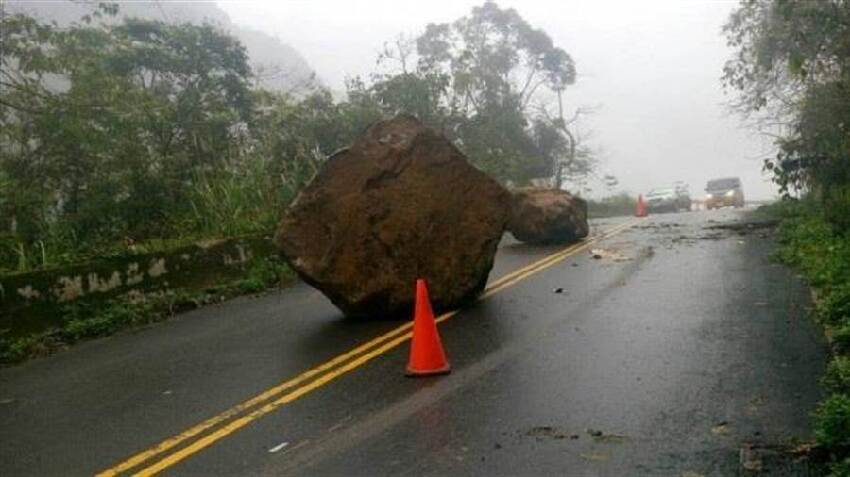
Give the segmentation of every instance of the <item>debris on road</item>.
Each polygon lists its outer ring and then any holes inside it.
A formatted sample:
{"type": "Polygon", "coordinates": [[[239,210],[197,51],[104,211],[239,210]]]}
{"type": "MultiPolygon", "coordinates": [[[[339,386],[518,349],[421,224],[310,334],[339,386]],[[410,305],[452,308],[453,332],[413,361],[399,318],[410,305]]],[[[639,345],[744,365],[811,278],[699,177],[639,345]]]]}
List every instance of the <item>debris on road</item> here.
{"type": "Polygon", "coordinates": [[[289,442],[283,442],[273,447],[268,450],[269,453],[275,453],[283,449],[288,446],[289,442]]]}
{"type": "Polygon", "coordinates": [[[587,429],[586,432],[592,437],[594,441],[604,443],[619,443],[629,438],[625,435],[613,433],[606,433],[600,430],[592,429],[587,429]]]}
{"type": "Polygon", "coordinates": [[[721,421],[715,425],[711,428],[711,432],[716,435],[725,435],[729,433],[728,424],[726,421],[721,421]]]}
{"type": "Polygon", "coordinates": [[[589,453],[580,453],[580,457],[586,460],[593,461],[604,461],[610,458],[609,454],[602,452],[591,452],[589,453]]]}
{"type": "Polygon", "coordinates": [[[738,475],[822,475],[816,469],[821,468],[824,462],[828,460],[829,455],[812,443],[799,443],[795,445],[769,445],[753,443],[744,443],[739,450],[739,467],[741,471],[738,475]]]}
{"type": "Polygon", "coordinates": [[[678,228],[684,225],[677,223],[652,223],[654,224],[638,225],[633,226],[633,228],[645,230],[650,230],[669,229],[678,228]]]}
{"type": "Polygon", "coordinates": [[[541,188],[523,188],[514,190],[512,198],[511,214],[507,229],[519,240],[527,243],[543,244],[572,242],[588,236],[589,230],[587,215],[587,203],[582,199],[574,196],[565,190],[541,188]]]}
{"type": "Polygon", "coordinates": [[[276,236],[277,244],[291,266],[305,282],[319,289],[339,308],[348,315],[377,317],[396,316],[409,313],[412,307],[414,282],[420,277],[428,280],[432,301],[436,309],[452,308],[472,299],[483,290],[509,216],[511,196],[502,186],[467,162],[463,154],[441,134],[424,126],[412,116],[401,115],[391,120],[375,123],[350,148],[340,151],[327,160],[315,178],[305,187],[281,220],[276,236]]]}
{"type": "Polygon", "coordinates": [[[761,220],[763,221],[740,222],[727,223],[705,226],[702,228],[709,230],[727,230],[735,232],[741,235],[745,235],[752,231],[773,228],[779,224],[779,220],[761,220]]]}
{"type": "Polygon", "coordinates": [[[552,426],[538,426],[530,428],[525,434],[528,436],[533,437],[539,440],[548,439],[557,439],[555,440],[565,439],[568,437],[565,433],[561,432],[556,428],[552,426]]]}
{"type": "Polygon", "coordinates": [[[560,294],[561,294],[565,291],[564,290],[562,287],[558,287],[558,288],[553,289],[553,293],[560,294]]]}
{"type": "Polygon", "coordinates": [[[596,249],[591,249],[590,254],[592,258],[597,260],[605,258],[609,259],[616,262],[619,262],[632,260],[632,258],[615,251],[598,248],[596,249]]]}
{"type": "Polygon", "coordinates": [[[739,454],[739,463],[741,467],[745,472],[756,473],[760,473],[764,467],[763,461],[759,452],[751,445],[748,444],[741,447],[739,454]]]}

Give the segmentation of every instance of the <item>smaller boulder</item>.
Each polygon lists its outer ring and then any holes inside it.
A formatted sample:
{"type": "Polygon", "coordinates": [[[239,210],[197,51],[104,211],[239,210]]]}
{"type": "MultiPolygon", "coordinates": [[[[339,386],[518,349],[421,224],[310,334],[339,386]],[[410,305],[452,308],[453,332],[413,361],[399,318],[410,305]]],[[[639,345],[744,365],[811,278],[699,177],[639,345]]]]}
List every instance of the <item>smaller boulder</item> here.
{"type": "Polygon", "coordinates": [[[528,243],[540,244],[563,243],[575,241],[587,236],[589,232],[589,225],[587,219],[587,202],[563,190],[540,188],[523,188],[513,191],[511,217],[507,228],[518,240],[528,243]]]}

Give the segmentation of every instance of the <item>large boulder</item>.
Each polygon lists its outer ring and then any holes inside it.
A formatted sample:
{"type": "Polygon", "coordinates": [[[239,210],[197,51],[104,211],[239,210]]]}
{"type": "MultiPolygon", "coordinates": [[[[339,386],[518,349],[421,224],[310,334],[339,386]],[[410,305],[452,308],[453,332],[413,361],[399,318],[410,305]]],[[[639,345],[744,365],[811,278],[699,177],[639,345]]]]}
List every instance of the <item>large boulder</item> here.
{"type": "Polygon", "coordinates": [[[571,242],[586,237],[590,231],[587,219],[587,203],[582,199],[574,196],[563,190],[540,188],[525,188],[514,191],[512,199],[512,207],[508,230],[519,240],[529,243],[539,244],[571,242]]]}
{"type": "Polygon", "coordinates": [[[333,155],[285,213],[275,238],[283,255],[302,279],[321,291],[348,316],[389,317],[409,313],[412,307],[415,281],[419,276],[427,280],[433,305],[438,309],[453,308],[477,296],[485,286],[495,253],[509,216],[510,194],[495,181],[468,163],[463,154],[438,132],[424,126],[413,116],[401,116],[372,125],[350,148],[333,155]]]}

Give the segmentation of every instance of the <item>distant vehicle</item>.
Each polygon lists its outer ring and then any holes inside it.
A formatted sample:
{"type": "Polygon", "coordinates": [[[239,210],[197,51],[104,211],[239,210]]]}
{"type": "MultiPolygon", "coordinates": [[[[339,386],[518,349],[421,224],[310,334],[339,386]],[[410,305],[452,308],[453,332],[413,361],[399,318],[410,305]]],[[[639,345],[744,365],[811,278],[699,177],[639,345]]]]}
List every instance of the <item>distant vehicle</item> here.
{"type": "Polygon", "coordinates": [[[728,206],[732,206],[739,208],[744,206],[744,196],[740,179],[736,177],[722,178],[710,180],[707,184],[706,189],[705,205],[708,210],[728,206]]]}
{"type": "Polygon", "coordinates": [[[646,196],[646,204],[648,212],[676,212],[679,208],[679,200],[676,189],[672,187],[668,188],[662,188],[652,189],[646,196]]]}
{"type": "Polygon", "coordinates": [[[688,185],[681,182],[674,183],[674,187],[676,194],[677,205],[678,209],[682,210],[691,211],[692,200],[690,194],[688,185]]]}

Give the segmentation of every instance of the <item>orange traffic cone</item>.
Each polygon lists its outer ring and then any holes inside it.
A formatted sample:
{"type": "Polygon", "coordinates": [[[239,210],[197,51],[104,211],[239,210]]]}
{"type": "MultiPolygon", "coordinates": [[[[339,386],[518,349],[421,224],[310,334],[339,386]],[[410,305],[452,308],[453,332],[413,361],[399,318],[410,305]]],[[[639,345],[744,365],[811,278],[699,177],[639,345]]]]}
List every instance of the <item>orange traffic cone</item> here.
{"type": "Polygon", "coordinates": [[[416,285],[416,296],[412,342],[406,375],[411,377],[432,375],[449,373],[451,369],[444,352],[437,328],[429,298],[425,280],[417,278],[416,285]]]}
{"type": "Polygon", "coordinates": [[[645,217],[648,215],[647,212],[646,205],[643,199],[642,194],[640,194],[636,205],[636,209],[635,216],[638,217],[645,217]]]}

